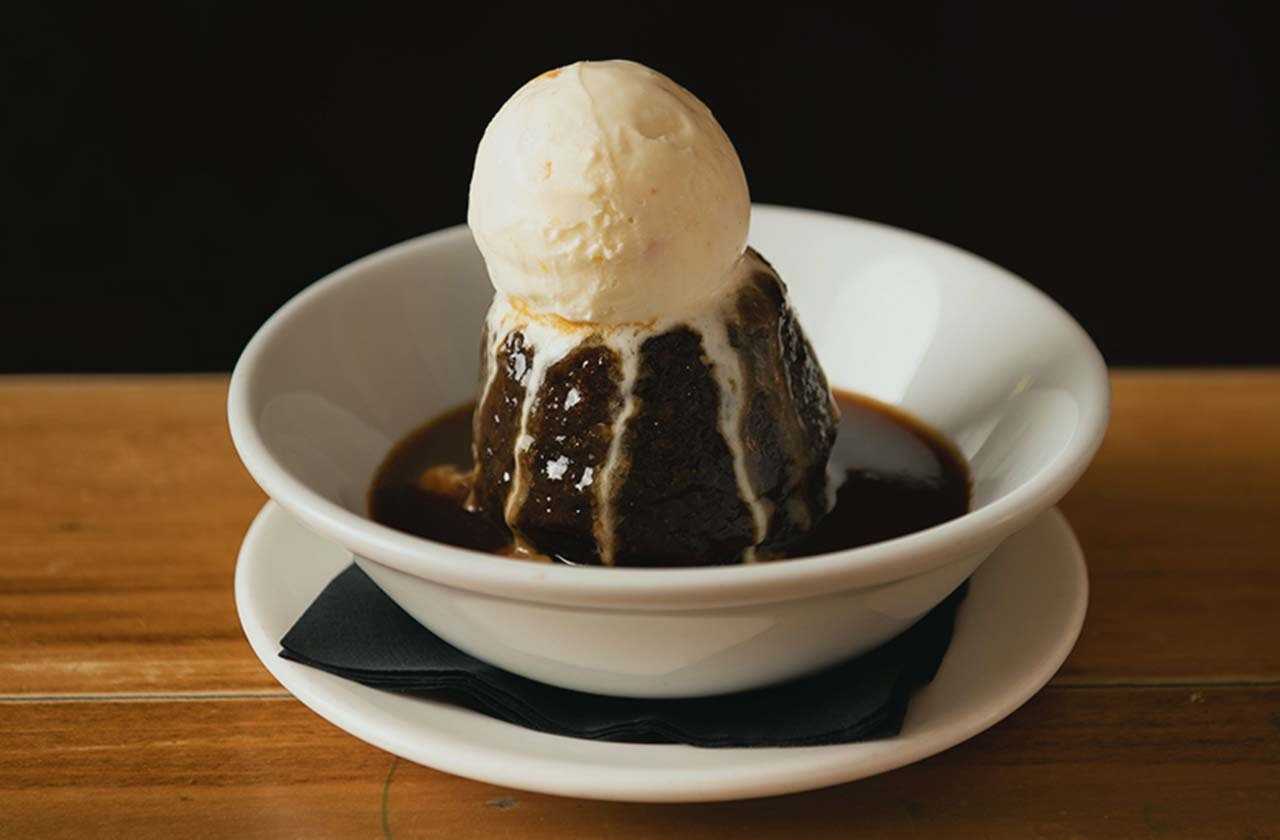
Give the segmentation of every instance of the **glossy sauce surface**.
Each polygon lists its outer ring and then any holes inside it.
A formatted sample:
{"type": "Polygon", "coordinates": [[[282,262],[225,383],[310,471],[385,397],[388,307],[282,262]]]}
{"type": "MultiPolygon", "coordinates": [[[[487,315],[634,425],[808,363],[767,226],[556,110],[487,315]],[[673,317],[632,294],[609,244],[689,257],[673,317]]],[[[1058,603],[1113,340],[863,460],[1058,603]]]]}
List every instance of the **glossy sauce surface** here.
{"type": "MultiPolygon", "coordinates": [[[[800,557],[858,547],[911,533],[956,518],[970,509],[970,475],[966,461],[945,438],[897,409],[864,397],[836,391],[841,417],[831,462],[841,479],[834,508],[809,534],[789,548],[785,557],[800,557]]],[[[465,509],[471,460],[471,405],[464,405],[428,422],[394,446],[377,473],[369,494],[369,513],[373,520],[408,533],[460,547],[492,553],[514,555],[510,533],[505,528],[465,509]]]]}

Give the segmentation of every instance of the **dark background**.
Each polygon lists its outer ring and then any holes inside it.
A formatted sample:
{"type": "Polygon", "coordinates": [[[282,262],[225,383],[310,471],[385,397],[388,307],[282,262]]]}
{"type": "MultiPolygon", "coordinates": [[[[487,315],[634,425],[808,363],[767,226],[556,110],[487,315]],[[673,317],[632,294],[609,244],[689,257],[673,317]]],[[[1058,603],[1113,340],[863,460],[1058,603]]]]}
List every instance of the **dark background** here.
{"type": "Polygon", "coordinates": [[[578,58],[629,57],[652,65],[689,87],[712,107],[741,153],[755,200],[855,214],[931,234],[999,262],[1045,289],[1080,319],[1113,363],[1260,363],[1280,361],[1271,293],[1276,284],[1276,39],[1257,7],[1213,4],[847,4],[836,9],[777,3],[767,15],[690,3],[465,3],[448,18],[424,2],[411,14],[343,3],[339,12],[274,4],[4,8],[0,31],[0,223],[0,370],[227,370],[257,325],[298,289],[347,261],[394,242],[463,220],[474,147],[491,113],[528,77],[578,58]]]}

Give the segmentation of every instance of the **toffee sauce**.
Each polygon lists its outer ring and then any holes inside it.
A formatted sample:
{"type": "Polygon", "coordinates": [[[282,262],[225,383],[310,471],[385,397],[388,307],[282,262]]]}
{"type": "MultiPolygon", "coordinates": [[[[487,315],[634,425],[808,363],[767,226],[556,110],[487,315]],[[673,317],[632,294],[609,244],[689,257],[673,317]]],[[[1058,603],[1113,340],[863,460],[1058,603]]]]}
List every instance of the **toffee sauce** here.
{"type": "MultiPolygon", "coordinates": [[[[841,415],[830,464],[840,477],[834,508],[808,534],[789,546],[783,558],[801,557],[854,548],[909,534],[956,518],[969,511],[971,482],[968,464],[954,446],[940,434],[896,408],[859,395],[835,391],[841,415]]],[[[470,474],[473,405],[463,405],[425,424],[394,446],[375,475],[368,497],[369,516],[375,521],[404,532],[451,545],[484,552],[535,559],[516,550],[508,529],[466,509],[470,474]]]]}

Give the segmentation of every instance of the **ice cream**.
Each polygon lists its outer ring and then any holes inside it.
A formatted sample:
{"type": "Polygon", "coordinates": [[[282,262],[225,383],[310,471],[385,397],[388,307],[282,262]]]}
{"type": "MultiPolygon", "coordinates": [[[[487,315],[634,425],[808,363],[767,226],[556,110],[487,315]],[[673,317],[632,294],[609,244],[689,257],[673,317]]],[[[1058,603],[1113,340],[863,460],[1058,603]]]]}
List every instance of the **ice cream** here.
{"type": "Polygon", "coordinates": [[[746,245],[750,208],[748,188],[736,150],[711,113],[696,97],[663,75],[631,61],[579,62],[538,76],[516,92],[491,121],[479,145],[471,184],[468,220],[497,290],[534,312],[594,324],[641,322],[699,308],[726,287],[746,245]]]}
{"type": "Polygon", "coordinates": [[[837,419],[829,387],[772,266],[745,244],[751,210],[745,179],[733,146],[705,105],[666,77],[631,61],[581,62],[540,76],[520,89],[497,113],[480,143],[471,187],[469,221],[496,292],[483,332],[481,391],[473,421],[475,471],[468,506],[507,528],[522,550],[584,565],[685,565],[746,562],[779,553],[817,523],[831,505],[825,472],[837,419]]]}

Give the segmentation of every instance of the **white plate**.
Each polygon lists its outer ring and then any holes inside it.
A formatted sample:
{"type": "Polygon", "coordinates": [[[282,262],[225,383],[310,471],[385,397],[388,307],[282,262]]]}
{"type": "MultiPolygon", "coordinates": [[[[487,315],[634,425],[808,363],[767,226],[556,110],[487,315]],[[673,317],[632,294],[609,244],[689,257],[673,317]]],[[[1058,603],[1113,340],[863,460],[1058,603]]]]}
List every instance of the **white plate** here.
{"type": "Polygon", "coordinates": [[[357,737],[409,760],[463,776],[515,788],[576,797],[649,802],[682,802],[739,799],[795,792],[845,782],[893,769],[940,752],[994,725],[1029,699],[1059,668],[1078,638],[1087,606],[1087,578],[1083,555],[1065,518],[1054,509],[1008,540],[978,569],[958,616],[955,636],[936,679],[914,697],[901,735],[881,741],[821,747],[704,749],[673,745],[638,745],[587,741],[535,732],[449,705],[372,689],[280,658],[278,641],[327,582],[352,561],[350,553],[306,530],[275,504],[268,502],[251,526],[241,549],[236,576],[236,600],[241,622],[255,653],[282,685],[318,714],[357,737]]]}

